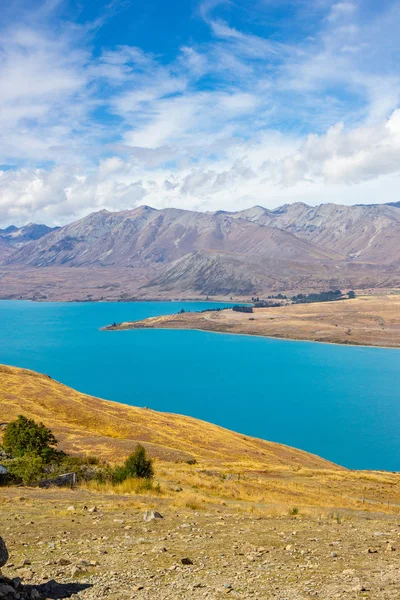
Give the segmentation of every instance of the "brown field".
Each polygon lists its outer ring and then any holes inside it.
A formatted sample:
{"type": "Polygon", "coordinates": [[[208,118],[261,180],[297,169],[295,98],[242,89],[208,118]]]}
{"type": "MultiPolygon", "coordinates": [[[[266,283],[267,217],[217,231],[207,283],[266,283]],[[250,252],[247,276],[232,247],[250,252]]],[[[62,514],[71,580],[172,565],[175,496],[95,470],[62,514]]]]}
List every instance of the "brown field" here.
{"type": "Polygon", "coordinates": [[[396,348],[400,347],[400,294],[393,293],[373,296],[360,296],[351,300],[306,304],[288,305],[275,308],[255,308],[253,314],[235,312],[229,309],[218,312],[188,313],[149,318],[142,321],[123,323],[109,329],[153,328],[174,329],[192,329],[226,333],[231,333],[342,344],[378,346],[396,348]]]}

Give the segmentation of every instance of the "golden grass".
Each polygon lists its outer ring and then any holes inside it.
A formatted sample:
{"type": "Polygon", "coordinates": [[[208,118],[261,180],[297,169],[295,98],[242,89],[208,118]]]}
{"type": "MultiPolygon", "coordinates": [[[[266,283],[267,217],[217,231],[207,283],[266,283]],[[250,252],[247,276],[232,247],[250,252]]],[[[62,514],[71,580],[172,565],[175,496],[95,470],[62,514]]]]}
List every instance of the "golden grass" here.
{"type": "Polygon", "coordinates": [[[286,465],[315,468],[334,467],[328,461],[300,450],[242,435],[194,418],[134,407],[99,399],[82,394],[47,377],[31,371],[0,365],[0,422],[7,422],[22,414],[43,422],[55,432],[63,448],[72,453],[82,453],[116,461],[126,457],[139,441],[145,446],[153,457],[172,462],[192,460],[208,460],[215,464],[222,464],[240,469],[253,468],[267,468],[286,465]]]}
{"type": "Polygon", "coordinates": [[[149,318],[142,321],[122,323],[116,329],[145,328],[188,329],[197,329],[218,332],[243,334],[303,340],[311,340],[330,343],[384,346],[396,348],[400,348],[400,294],[392,293],[390,294],[360,296],[351,300],[307,304],[289,305],[273,308],[258,308],[251,314],[226,310],[218,312],[188,313],[149,318]]]}
{"type": "Polygon", "coordinates": [[[387,472],[350,471],[311,454],[285,446],[245,436],[196,419],[113,403],[82,394],[47,377],[30,371],[0,365],[0,422],[7,422],[22,414],[43,422],[52,429],[60,440],[60,448],[73,453],[94,454],[111,462],[120,461],[128,455],[138,442],[144,444],[155,461],[155,489],[147,489],[143,482],[130,480],[118,485],[90,483],[86,486],[92,493],[154,497],[155,501],[168,501],[174,506],[200,510],[208,506],[226,505],[238,511],[249,511],[255,514],[288,514],[295,506],[302,515],[313,511],[330,513],[344,509],[400,513],[400,475],[387,472]]]}
{"type": "Polygon", "coordinates": [[[129,478],[118,484],[95,482],[97,481],[91,481],[81,484],[81,487],[88,490],[106,493],[111,493],[121,495],[127,494],[130,495],[135,494],[157,496],[161,496],[163,493],[162,488],[158,485],[148,480],[129,478]]]}

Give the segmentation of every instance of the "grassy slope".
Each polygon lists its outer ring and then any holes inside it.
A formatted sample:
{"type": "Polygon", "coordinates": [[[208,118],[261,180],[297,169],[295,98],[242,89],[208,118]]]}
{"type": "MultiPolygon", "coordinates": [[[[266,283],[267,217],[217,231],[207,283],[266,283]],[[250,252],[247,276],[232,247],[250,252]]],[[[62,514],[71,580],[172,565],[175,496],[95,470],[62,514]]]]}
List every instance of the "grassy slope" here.
{"type": "MultiPolygon", "coordinates": [[[[248,437],[193,418],[122,405],[84,395],[45,376],[31,371],[0,365],[0,423],[8,422],[21,414],[42,421],[53,430],[60,441],[60,447],[70,452],[93,454],[112,460],[120,460],[131,452],[137,442],[143,443],[156,460],[156,473],[165,494],[172,494],[174,503],[200,506],[203,502],[226,503],[255,511],[286,510],[292,506],[350,508],[399,512],[400,500],[400,478],[398,474],[349,471],[311,454],[282,445],[248,437]],[[191,466],[184,461],[196,457],[197,463],[191,466]],[[175,489],[178,485],[182,492],[177,495],[175,489]]],[[[123,493],[133,491],[128,488],[117,490],[123,493]]]]}
{"type": "Polygon", "coordinates": [[[15,418],[21,413],[37,420],[41,420],[55,432],[62,442],[62,446],[69,451],[95,453],[109,460],[115,460],[127,455],[137,441],[144,443],[153,455],[165,460],[188,459],[192,458],[209,460],[220,463],[238,463],[258,468],[287,465],[314,468],[331,468],[333,464],[316,456],[285,446],[241,435],[209,423],[185,416],[159,412],[98,399],[78,392],[53,380],[47,376],[14,367],[0,366],[0,422],[6,422],[15,418]]]}

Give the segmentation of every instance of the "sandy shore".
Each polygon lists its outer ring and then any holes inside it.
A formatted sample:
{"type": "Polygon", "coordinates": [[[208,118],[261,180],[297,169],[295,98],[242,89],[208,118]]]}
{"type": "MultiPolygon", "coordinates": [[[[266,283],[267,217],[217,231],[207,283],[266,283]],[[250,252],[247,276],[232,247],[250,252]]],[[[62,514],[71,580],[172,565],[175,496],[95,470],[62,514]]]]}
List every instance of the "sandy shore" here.
{"type": "Polygon", "coordinates": [[[151,318],[140,321],[127,322],[107,327],[108,330],[121,330],[143,328],[202,330],[223,333],[230,333],[298,340],[304,340],[351,345],[362,345],[395,348],[400,348],[400,293],[376,296],[361,296],[351,300],[255,309],[252,314],[236,312],[230,309],[219,311],[210,311],[199,313],[184,313],[151,318]]]}

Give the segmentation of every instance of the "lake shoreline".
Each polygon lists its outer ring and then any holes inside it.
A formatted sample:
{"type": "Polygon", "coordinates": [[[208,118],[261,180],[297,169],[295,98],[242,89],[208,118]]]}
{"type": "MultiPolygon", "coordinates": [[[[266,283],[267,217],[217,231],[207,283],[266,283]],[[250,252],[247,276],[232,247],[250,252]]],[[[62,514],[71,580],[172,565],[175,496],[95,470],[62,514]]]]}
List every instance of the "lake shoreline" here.
{"type": "Polygon", "coordinates": [[[144,330],[149,329],[157,331],[167,330],[176,331],[192,331],[202,333],[209,333],[217,335],[230,335],[238,337],[245,337],[287,342],[311,344],[318,344],[330,346],[357,348],[372,348],[390,350],[399,350],[400,347],[394,346],[375,345],[367,344],[335,342],[324,341],[313,339],[306,339],[283,337],[269,335],[223,331],[218,331],[206,329],[192,328],[144,327],[125,327],[123,328],[108,326],[100,328],[100,331],[117,331],[144,330]]]}
{"type": "Polygon", "coordinates": [[[157,329],[165,329],[203,331],[214,333],[241,335],[291,341],[298,341],[355,347],[370,347],[392,349],[400,349],[400,298],[396,296],[386,296],[380,297],[367,296],[347,301],[345,306],[332,302],[290,305],[279,307],[254,309],[252,313],[244,313],[230,309],[192,313],[181,313],[150,318],[106,326],[102,330],[157,329]]]}

